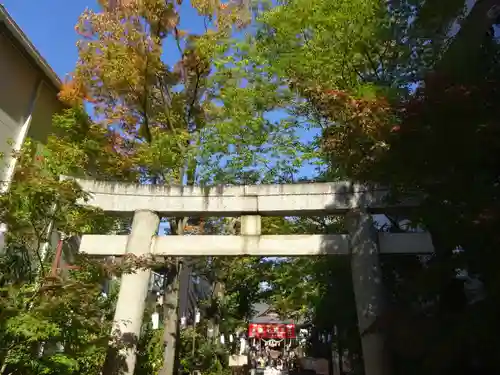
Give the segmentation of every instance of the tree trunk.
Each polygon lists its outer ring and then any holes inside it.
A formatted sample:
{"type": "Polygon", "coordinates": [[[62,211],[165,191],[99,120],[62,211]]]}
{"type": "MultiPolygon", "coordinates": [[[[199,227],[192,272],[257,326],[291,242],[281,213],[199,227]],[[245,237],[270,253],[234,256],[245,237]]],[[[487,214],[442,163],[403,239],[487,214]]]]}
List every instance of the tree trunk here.
{"type": "MultiPolygon", "coordinates": [[[[212,294],[213,298],[214,298],[219,302],[221,301],[224,296],[224,285],[222,282],[216,281],[214,284],[212,294]]],[[[217,313],[217,316],[211,319],[210,318],[209,326],[213,331],[213,337],[214,341],[218,340],[219,338],[220,331],[219,330],[219,317],[217,313]]]]}
{"type": "Polygon", "coordinates": [[[178,313],[179,291],[179,282],[180,262],[176,262],[176,269],[172,271],[176,274],[169,278],[170,282],[166,285],[163,309],[164,321],[164,333],[163,337],[164,345],[164,354],[163,365],[159,375],[173,375],[175,372],[175,357],[178,334],[178,313]]]}
{"type": "MultiPolygon", "coordinates": [[[[174,375],[176,372],[176,349],[178,336],[179,324],[178,314],[179,300],[180,275],[182,264],[181,258],[177,258],[174,266],[169,269],[166,279],[165,294],[163,307],[164,325],[164,332],[163,336],[164,346],[164,350],[163,363],[159,375],[174,375]]],[[[171,222],[172,235],[183,235],[185,222],[188,218],[182,218],[171,222]]]]}

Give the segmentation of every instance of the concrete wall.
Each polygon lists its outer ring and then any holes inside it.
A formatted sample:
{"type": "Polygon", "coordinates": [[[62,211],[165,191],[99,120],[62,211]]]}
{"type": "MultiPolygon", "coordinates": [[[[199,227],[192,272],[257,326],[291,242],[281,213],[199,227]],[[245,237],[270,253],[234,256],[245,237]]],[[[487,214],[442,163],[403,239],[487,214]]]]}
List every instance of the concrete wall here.
{"type": "Polygon", "coordinates": [[[42,82],[38,98],[37,98],[33,112],[33,115],[27,136],[43,143],[47,141],[47,136],[52,132],[52,118],[54,114],[60,112],[63,108],[63,104],[57,99],[58,91],[54,87],[46,82],[42,82]]]}
{"type": "MultiPolygon", "coordinates": [[[[16,163],[13,153],[21,148],[27,136],[41,142],[45,141],[52,128],[52,118],[53,114],[63,109],[63,105],[57,99],[60,83],[59,79],[7,12],[0,3],[0,195],[8,190],[14,174],[16,163]]],[[[7,228],[4,223],[0,223],[0,253],[4,248],[4,239],[7,228]]]]}
{"type": "Polygon", "coordinates": [[[0,151],[5,155],[0,166],[0,172],[3,178],[10,158],[10,154],[12,147],[8,142],[15,142],[26,120],[29,115],[30,103],[37,84],[37,73],[26,59],[21,55],[5,32],[0,34],[0,140],[0,151]]]}
{"type": "Polygon", "coordinates": [[[5,182],[11,179],[13,171],[12,151],[16,148],[21,146],[26,136],[31,137],[44,143],[51,129],[53,114],[64,108],[57,98],[58,90],[51,81],[41,70],[12,34],[3,23],[0,23],[0,151],[4,156],[0,161],[0,179],[5,182]]]}

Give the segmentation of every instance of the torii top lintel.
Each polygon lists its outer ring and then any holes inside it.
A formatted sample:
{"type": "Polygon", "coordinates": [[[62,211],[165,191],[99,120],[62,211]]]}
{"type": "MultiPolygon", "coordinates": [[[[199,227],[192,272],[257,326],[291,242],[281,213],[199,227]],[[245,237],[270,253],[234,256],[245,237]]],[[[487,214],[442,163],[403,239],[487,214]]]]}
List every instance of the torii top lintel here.
{"type": "Polygon", "coordinates": [[[61,179],[71,179],[78,183],[90,196],[86,204],[100,208],[105,212],[117,214],[129,214],[141,210],[151,210],[166,216],[227,216],[256,215],[279,216],[316,216],[336,214],[343,214],[352,209],[363,207],[374,213],[384,212],[396,208],[408,208],[417,205],[410,201],[388,204],[388,189],[370,187],[363,185],[345,182],[254,185],[199,187],[173,186],[160,186],[70,178],[65,176],[61,179]]]}

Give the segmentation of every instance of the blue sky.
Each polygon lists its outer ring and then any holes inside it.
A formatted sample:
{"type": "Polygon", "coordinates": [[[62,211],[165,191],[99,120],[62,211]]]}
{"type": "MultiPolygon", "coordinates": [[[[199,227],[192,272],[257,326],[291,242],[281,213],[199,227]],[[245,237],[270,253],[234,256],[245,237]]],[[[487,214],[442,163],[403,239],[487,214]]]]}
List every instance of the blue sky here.
{"type": "Polygon", "coordinates": [[[77,58],[77,53],[76,46],[77,36],[73,29],[79,16],[86,7],[96,7],[96,1],[90,0],[45,0],[40,2],[31,0],[2,0],[3,4],[12,17],[23,30],[28,37],[58,75],[62,78],[68,73],[72,71],[77,58]]]}

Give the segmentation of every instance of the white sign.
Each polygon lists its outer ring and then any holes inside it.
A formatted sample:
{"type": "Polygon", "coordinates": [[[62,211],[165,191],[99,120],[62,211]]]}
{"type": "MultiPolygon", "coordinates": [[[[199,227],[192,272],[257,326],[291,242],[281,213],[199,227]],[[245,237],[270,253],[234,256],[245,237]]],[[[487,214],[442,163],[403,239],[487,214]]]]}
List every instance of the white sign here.
{"type": "Polygon", "coordinates": [[[7,230],[7,228],[6,224],[2,223],[0,223],[0,254],[4,254],[5,250],[5,238],[7,230]]]}
{"type": "Polygon", "coordinates": [[[151,316],[152,324],[152,328],[155,330],[159,328],[159,313],[157,312],[153,312],[151,316]]]}
{"type": "Polygon", "coordinates": [[[242,337],[240,339],[240,348],[239,353],[241,356],[245,352],[246,346],[246,339],[242,337]]]}

